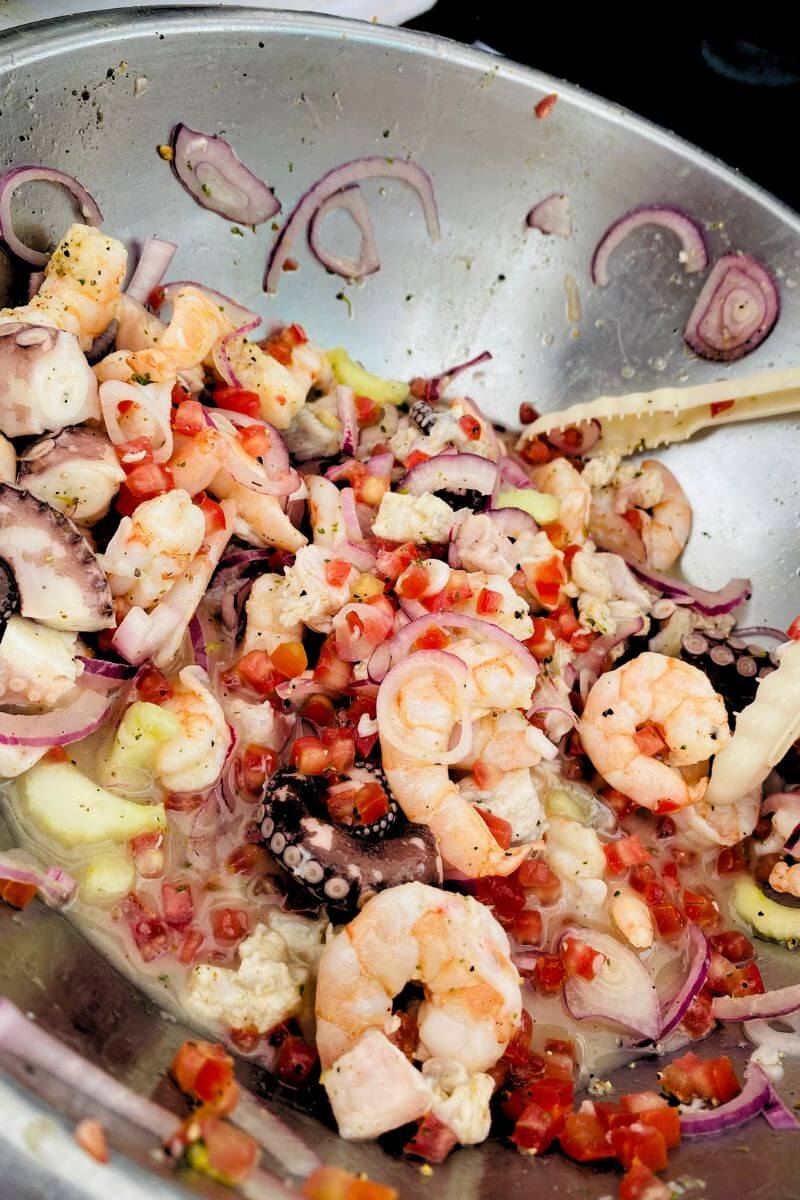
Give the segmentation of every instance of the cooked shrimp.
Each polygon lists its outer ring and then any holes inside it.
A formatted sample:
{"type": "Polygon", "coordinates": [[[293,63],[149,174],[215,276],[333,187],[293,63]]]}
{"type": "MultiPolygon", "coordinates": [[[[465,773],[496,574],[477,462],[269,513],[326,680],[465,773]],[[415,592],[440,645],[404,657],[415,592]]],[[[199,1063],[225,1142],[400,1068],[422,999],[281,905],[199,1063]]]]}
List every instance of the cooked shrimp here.
{"type": "Polygon", "coordinates": [[[273,573],[265,573],[255,580],[246,602],[245,608],[247,623],[242,648],[242,654],[261,649],[270,654],[280,645],[288,641],[302,641],[303,627],[299,620],[287,625],[281,619],[281,611],[286,602],[284,577],[273,573]]]}
{"type": "Polygon", "coordinates": [[[198,551],[205,535],[205,519],[200,508],[193,504],[187,492],[177,488],[139,504],[132,517],[123,518],[100,560],[108,578],[113,596],[120,598],[126,607],[137,606],[147,610],[164,596],[198,551]]]}
{"type": "Polygon", "coordinates": [[[341,504],[341,493],[334,483],[322,476],[308,475],[305,480],[308,491],[308,507],[313,543],[319,546],[332,548],[346,535],[341,504]]]}
{"type": "Polygon", "coordinates": [[[537,766],[542,760],[556,757],[557,749],[537,727],[531,725],[519,711],[511,710],[490,713],[473,723],[471,750],[457,766],[470,768],[479,760],[487,766],[506,771],[512,768],[537,766]]]}
{"type": "Polygon", "coordinates": [[[724,704],[704,673],[687,663],[648,651],[623,666],[600,677],[589,692],[579,728],[582,744],[597,771],[610,785],[644,807],[657,811],[670,811],[701,800],[709,783],[705,762],[724,747],[731,738],[724,704]],[[666,760],[657,757],[660,739],[666,760]]]}
{"type": "Polygon", "coordinates": [[[210,486],[211,491],[217,498],[229,498],[235,502],[237,510],[236,535],[251,544],[276,547],[294,553],[306,544],[307,539],[291,522],[276,497],[255,492],[233,480],[227,471],[222,470],[216,475],[210,486]]]}
{"type": "Polygon", "coordinates": [[[319,385],[324,387],[332,382],[330,365],[324,355],[306,342],[293,347],[288,365],[284,365],[257,344],[245,338],[234,338],[226,346],[228,357],[242,387],[256,392],[260,399],[262,417],[279,429],[285,429],[303,406],[312,386],[319,385]]]}
{"type": "MultiPolygon", "coordinates": [[[[691,507],[676,477],[661,463],[654,460],[645,460],[642,464],[642,472],[653,472],[661,482],[661,497],[653,505],[641,506],[650,509],[642,514],[641,536],[645,549],[647,563],[657,570],[667,570],[676,562],[685,547],[691,529],[692,515],[691,507]]],[[[627,511],[618,506],[624,503],[629,509],[632,505],[624,486],[618,490],[617,511],[627,511]]]]}
{"type": "Polygon", "coordinates": [[[790,864],[780,860],[773,867],[768,880],[769,884],[775,891],[800,898],[800,863],[790,864]]]}
{"type": "Polygon", "coordinates": [[[127,353],[127,361],[134,374],[148,376],[155,381],[174,381],[179,371],[189,370],[201,364],[209,355],[215,342],[233,329],[230,320],[210,297],[199,289],[188,286],[180,289],[174,299],[172,319],[155,347],[127,353]]]}
{"type": "Polygon", "coordinates": [[[53,252],[45,268],[44,279],[37,293],[27,305],[12,309],[3,309],[0,316],[24,322],[55,327],[77,336],[82,350],[87,350],[95,337],[104,331],[113,319],[127,265],[127,251],[123,244],[94,228],[81,224],[73,224],[53,252]]]}
{"type": "Polygon", "coordinates": [[[189,438],[181,438],[179,443],[175,448],[167,465],[172,473],[175,487],[186,491],[192,497],[207,489],[220,470],[226,456],[226,449],[223,437],[216,429],[206,428],[189,438]]]}
{"type": "Polygon", "coordinates": [[[645,562],[657,570],[667,570],[675,563],[685,547],[691,529],[692,509],[676,477],[660,462],[646,459],[637,468],[626,464],[616,472],[613,487],[604,489],[594,496],[590,524],[591,535],[605,549],[645,562]]]}
{"type": "Polygon", "coordinates": [[[522,845],[506,851],[499,846],[483,819],[450,778],[447,767],[434,760],[446,752],[453,731],[464,718],[464,703],[475,720],[495,709],[510,709],[529,706],[535,676],[521,662],[496,643],[478,644],[467,639],[450,645],[449,651],[467,665],[469,685],[466,697],[455,680],[435,670],[413,672],[392,689],[392,672],[382,684],[378,699],[378,720],[384,772],[398,802],[409,820],[428,825],[436,837],[444,862],[471,877],[510,874],[529,854],[531,845],[522,845]]]}
{"type": "Polygon", "coordinates": [[[581,545],[585,541],[592,499],[590,487],[582,478],[579,472],[564,458],[557,458],[533,471],[533,479],[536,487],[541,491],[556,497],[560,502],[558,522],[566,532],[570,544],[581,545]]]}
{"type": "Polygon", "coordinates": [[[172,693],[162,706],[178,718],[182,731],[181,735],[170,739],[160,751],[156,763],[156,772],[163,786],[170,792],[197,792],[212,787],[221,774],[231,741],[231,734],[221,706],[208,687],[208,678],[199,667],[186,667],[179,674],[178,683],[173,685],[172,693]]]}
{"type": "Polygon", "coordinates": [[[389,1035],[398,1023],[392,1012],[393,1000],[410,981],[420,981],[426,994],[418,1012],[419,1056],[454,1058],[472,1072],[492,1067],[503,1052],[519,1022],[522,1005],[519,978],[511,961],[507,935],[488,909],[469,897],[414,882],[385,890],[369,900],[357,917],[326,945],[320,961],[316,994],[317,1046],[323,1067],[329,1067],[371,1028],[389,1035]]]}
{"type": "Polygon", "coordinates": [[[727,804],[712,803],[705,797],[690,807],[675,815],[674,822],[681,835],[691,844],[703,849],[714,846],[734,846],[752,833],[759,819],[761,792],[760,786],[733,803],[727,804]]]}

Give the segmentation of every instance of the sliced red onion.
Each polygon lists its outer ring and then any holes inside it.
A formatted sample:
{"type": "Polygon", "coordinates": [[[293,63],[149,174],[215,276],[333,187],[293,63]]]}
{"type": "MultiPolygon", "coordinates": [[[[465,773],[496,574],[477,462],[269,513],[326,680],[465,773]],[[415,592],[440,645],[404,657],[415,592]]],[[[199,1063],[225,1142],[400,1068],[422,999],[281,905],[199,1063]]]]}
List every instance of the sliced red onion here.
{"type": "Polygon", "coordinates": [[[281,206],[272,189],[249,170],[225,139],[193,130],[183,124],[177,124],[173,134],[173,155],[172,164],[175,175],[190,195],[203,207],[219,214],[228,220],[251,226],[263,223],[280,211],[281,206]]]}
{"type": "Polygon", "coordinates": [[[545,676],[540,676],[533,698],[532,704],[525,714],[526,718],[530,721],[537,713],[542,713],[548,716],[560,716],[563,721],[555,728],[551,728],[552,721],[546,720],[548,737],[557,742],[570,727],[577,729],[579,722],[567,698],[560,695],[551,679],[545,676]]]}
{"type": "Polygon", "coordinates": [[[390,478],[395,459],[393,452],[386,452],[380,454],[374,455],[365,462],[368,474],[381,478],[390,478]]]}
{"type": "Polygon", "coordinates": [[[795,1131],[800,1130],[800,1122],[793,1112],[782,1101],[775,1088],[770,1081],[770,1098],[762,1113],[769,1126],[775,1131],[795,1131]]]}
{"type": "Polygon", "coordinates": [[[431,627],[460,629],[482,641],[495,641],[519,659],[535,679],[539,670],[539,665],[528,649],[512,635],[494,624],[466,614],[447,611],[434,612],[410,621],[397,632],[394,637],[379,647],[369,660],[368,673],[371,680],[380,683],[385,677],[394,662],[409,654],[415,642],[431,627]]]}
{"type": "Polygon", "coordinates": [[[572,936],[603,955],[604,963],[593,979],[587,980],[577,975],[568,978],[564,988],[564,1004],[570,1015],[576,1020],[596,1019],[613,1022],[647,1038],[657,1040],[661,1029],[661,1017],[657,994],[652,980],[638,956],[612,936],[594,929],[573,927],[565,930],[561,938],[572,936]]]}
{"type": "MultiPolygon", "coordinates": [[[[426,378],[418,377],[412,381],[412,387],[413,395],[418,399],[422,399],[429,403],[433,403],[441,399],[443,393],[453,380],[462,373],[484,362],[492,360],[492,355],[490,351],[485,351],[464,362],[454,365],[438,375],[426,378]]],[[[529,487],[531,482],[527,481],[529,487]]]]}
{"type": "Polygon", "coordinates": [[[86,688],[72,703],[62,708],[35,715],[0,713],[0,744],[33,747],[50,747],[67,745],[86,737],[101,725],[111,706],[111,701],[104,693],[86,688]]]}
{"type": "Polygon", "coordinates": [[[380,264],[374,230],[363,193],[357,184],[351,184],[328,196],[314,212],[308,225],[308,239],[310,248],[320,263],[330,272],[347,279],[360,279],[379,270],[380,264]],[[334,254],[324,247],[321,240],[321,228],[327,215],[338,208],[349,213],[359,230],[361,237],[358,259],[334,254]]]}
{"type": "Polygon", "coordinates": [[[177,245],[154,237],[148,237],[144,244],[134,273],[125,291],[128,297],[142,304],[146,304],[151,292],[161,281],[172,260],[177,249],[177,245]]]}
{"type": "Polygon", "coordinates": [[[281,497],[289,496],[299,488],[301,481],[297,471],[290,466],[289,453],[281,433],[266,421],[247,418],[247,425],[257,425],[267,432],[270,446],[259,461],[247,453],[237,436],[235,426],[245,424],[239,419],[242,415],[206,407],[204,413],[207,423],[211,424],[224,436],[226,452],[224,467],[234,479],[245,487],[260,494],[281,497]]]}
{"type": "Polygon", "coordinates": [[[36,887],[48,904],[55,906],[63,906],[71,897],[77,885],[76,880],[61,868],[53,865],[46,868],[37,863],[18,858],[16,851],[0,851],[0,879],[26,884],[36,887]]]}
{"type": "Polygon", "coordinates": [[[14,255],[37,267],[43,267],[50,257],[25,245],[17,236],[14,229],[12,213],[12,201],[14,193],[23,184],[41,181],[56,183],[66,188],[77,201],[83,221],[90,226],[99,226],[103,219],[102,212],[88,191],[73,177],[57,169],[28,165],[9,169],[0,176],[0,236],[14,255]]]}
{"type": "Polygon", "coordinates": [[[633,559],[625,559],[632,572],[649,586],[667,596],[689,604],[689,606],[707,616],[727,614],[737,608],[747,600],[751,593],[751,580],[742,578],[731,579],[722,589],[711,591],[697,587],[641,564],[633,559]]]}
{"type": "Polygon", "coordinates": [[[776,1018],[792,1013],[800,1009],[800,983],[759,994],[754,994],[737,997],[719,996],[713,999],[711,1009],[713,1015],[718,1019],[727,1021],[776,1018]]]}
{"type": "Polygon", "coordinates": [[[126,663],[120,663],[107,660],[89,658],[84,656],[76,656],[83,665],[84,672],[89,675],[99,676],[109,680],[117,680],[122,681],[131,678],[135,671],[133,667],[126,663]]]}
{"type": "Polygon", "coordinates": [[[581,457],[587,454],[598,441],[601,434],[601,426],[599,420],[593,419],[584,423],[553,431],[547,434],[546,440],[558,451],[568,457],[581,457]]]}
{"type": "Polygon", "coordinates": [[[498,474],[502,481],[511,484],[511,488],[518,489],[533,488],[533,483],[523,468],[513,458],[503,455],[498,462],[498,474]]]}
{"type": "Polygon", "coordinates": [[[681,1021],[692,1001],[702,988],[707,977],[711,960],[710,949],[706,938],[699,926],[691,924],[689,928],[689,964],[686,978],[676,994],[666,1007],[663,1014],[659,1040],[671,1032],[681,1021]]]}
{"type": "Polygon", "coordinates": [[[688,274],[705,269],[708,263],[708,251],[704,232],[694,219],[674,207],[645,206],[630,211],[611,225],[602,237],[595,250],[591,265],[591,278],[597,286],[606,286],[609,281],[608,268],[609,260],[614,251],[634,230],[647,225],[659,226],[675,234],[682,245],[679,258],[688,274]]]}
{"type": "Polygon", "coordinates": [[[496,527],[507,537],[516,539],[526,533],[535,534],[539,531],[539,527],[532,516],[523,510],[509,507],[501,509],[489,509],[483,515],[489,518],[496,527]]]}
{"type": "Polygon", "coordinates": [[[760,1066],[751,1062],[745,1069],[745,1083],[740,1094],[730,1101],[711,1109],[688,1112],[684,1111],[681,1115],[681,1132],[683,1137],[692,1138],[716,1134],[726,1129],[738,1126],[763,1112],[772,1099],[772,1088],[768,1078],[760,1066]]]}
{"type": "Polygon", "coordinates": [[[354,456],[357,450],[359,437],[359,428],[355,409],[353,389],[349,387],[337,385],[337,406],[338,414],[342,427],[342,453],[354,456]]]}
{"type": "Polygon", "coordinates": [[[208,658],[206,646],[206,640],[200,620],[195,612],[190,621],[188,628],[190,638],[194,655],[195,664],[201,667],[204,671],[208,672],[208,658]]]}
{"type": "Polygon", "coordinates": [[[162,441],[153,451],[153,460],[160,464],[168,461],[172,454],[174,441],[171,423],[171,411],[170,394],[163,384],[135,385],[117,380],[107,380],[100,385],[99,398],[102,415],[109,438],[115,446],[129,440],[119,422],[119,406],[124,403],[132,403],[138,406],[150,417],[162,436],[162,441]]]}
{"type": "Polygon", "coordinates": [[[546,952],[533,949],[527,949],[524,951],[519,951],[511,954],[511,958],[514,965],[521,973],[533,973],[536,969],[538,961],[546,952]]]}
{"type": "Polygon", "coordinates": [[[498,469],[497,464],[488,459],[469,453],[441,453],[413,467],[399,480],[398,489],[415,496],[444,489],[468,489],[490,496],[495,485],[498,469]]]}
{"type": "Polygon", "coordinates": [[[261,321],[256,317],[235,329],[216,342],[212,350],[212,357],[216,368],[221,377],[228,386],[235,387],[242,387],[241,382],[232,365],[228,354],[227,347],[231,340],[238,338],[243,338],[257,328],[261,321]]]}
{"type": "Polygon", "coordinates": [[[542,234],[568,238],[572,235],[572,222],[569,196],[564,193],[553,193],[538,203],[529,212],[526,219],[527,226],[538,229],[542,234]]]}
{"type": "Polygon", "coordinates": [[[370,572],[375,565],[375,556],[362,541],[351,540],[347,538],[337,543],[332,550],[334,556],[345,560],[355,567],[359,572],[370,572]]]}
{"type": "Polygon", "coordinates": [[[257,312],[247,308],[237,301],[216,290],[194,280],[171,281],[163,286],[164,302],[172,305],[178,292],[186,288],[192,288],[206,295],[234,325],[240,327],[251,322],[261,323],[257,312]]]}
{"type": "Polygon", "coordinates": [[[115,318],[109,324],[103,332],[93,339],[92,344],[86,352],[86,358],[90,365],[94,365],[106,356],[111,350],[117,336],[118,322],[115,318]]]}
{"type": "Polygon", "coordinates": [[[434,241],[438,240],[440,232],[436,203],[430,178],[420,165],[410,160],[392,159],[377,156],[357,159],[332,169],[310,187],[297,202],[277,236],[268,258],[263,284],[265,292],[273,293],[277,290],[284,264],[291,253],[293,242],[320,206],[330,197],[345,188],[371,178],[389,178],[402,180],[416,190],[421,201],[430,238],[434,241]]]}
{"type": "Polygon", "coordinates": [[[420,650],[393,666],[381,683],[377,696],[376,713],[382,743],[388,743],[404,753],[411,753],[417,761],[443,766],[460,761],[469,751],[472,741],[472,725],[468,704],[468,669],[463,661],[454,655],[439,650],[420,650]],[[409,684],[409,679],[421,674],[432,674],[440,681],[444,676],[453,683],[460,708],[456,721],[459,728],[459,735],[455,745],[442,751],[433,751],[427,746],[415,744],[408,730],[401,727],[396,717],[395,710],[399,692],[409,684]]]}
{"type": "Polygon", "coordinates": [[[771,273],[763,264],[746,254],[735,253],[722,256],[714,266],[697,299],[684,331],[684,341],[702,358],[727,362],[737,360],[757,348],[767,337],[777,321],[780,311],[780,298],[777,285],[771,273]]]}
{"type": "MultiPolygon", "coordinates": [[[[340,503],[346,538],[352,543],[363,542],[363,534],[358,517],[355,493],[351,486],[341,490],[340,497],[340,503]]],[[[373,555],[373,566],[375,560],[373,555]]]]}

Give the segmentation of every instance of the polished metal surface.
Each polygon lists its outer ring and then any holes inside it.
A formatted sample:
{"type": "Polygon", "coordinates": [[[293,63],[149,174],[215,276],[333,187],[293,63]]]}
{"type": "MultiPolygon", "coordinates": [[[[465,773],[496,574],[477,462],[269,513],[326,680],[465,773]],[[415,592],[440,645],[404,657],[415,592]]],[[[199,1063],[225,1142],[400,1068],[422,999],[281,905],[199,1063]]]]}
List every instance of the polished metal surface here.
{"type": "MultiPolygon", "coordinates": [[[[715,378],[797,361],[795,285],[800,278],[800,224],[794,215],[730,170],[613,105],[503,60],[426,36],[319,17],[236,10],[158,10],[99,15],[20,30],[0,38],[0,158],[4,164],[32,162],[56,165],[80,177],[98,199],[110,232],[137,241],[153,233],[179,242],[171,277],[205,279],[275,319],[300,320],[318,344],[346,344],[374,370],[400,376],[427,373],[488,347],[495,355],[489,371],[469,377],[470,392],[498,419],[513,423],[522,399],[545,409],[598,394],[715,378]],[[225,221],[194,206],[155,151],[175,120],[228,135],[246,162],[274,185],[287,210],[304,188],[332,165],[363,154],[411,155],[433,176],[441,214],[443,239],[430,246],[415,197],[397,185],[367,185],[384,267],[361,285],[343,287],[297,247],[301,270],[283,277],[277,298],[263,298],[259,284],[271,231],[234,233],[225,221]],[[702,280],[681,273],[670,238],[643,231],[615,256],[610,286],[595,290],[587,277],[591,249],[609,222],[636,204],[677,203],[708,224],[714,254],[741,248],[765,260],[780,277],[784,308],[777,330],[752,357],[730,368],[689,360],[679,336],[702,280]],[[525,230],[524,217],[532,203],[557,190],[571,195],[576,233],[566,242],[525,230]],[[566,319],[566,276],[577,283],[582,314],[566,319]],[[560,97],[548,120],[535,120],[534,103],[552,90],[560,97]]],[[[789,419],[722,429],[667,453],[695,508],[695,526],[684,564],[694,582],[717,587],[733,574],[753,575],[752,622],[782,623],[797,612],[798,425],[789,419]]],[[[35,906],[20,916],[0,911],[0,991],[121,1078],[149,1093],[185,1033],[102,961],[64,919],[35,906]]],[[[130,1152],[100,1168],[73,1146],[68,1121],[30,1097],[30,1089],[62,1111],[69,1098],[49,1081],[20,1075],[25,1087],[0,1080],[0,1196],[141,1198],[183,1195],[181,1183],[151,1159],[152,1145],[115,1128],[115,1143],[130,1152]]],[[[583,1171],[554,1155],[527,1161],[498,1144],[459,1152],[429,1179],[374,1146],[347,1146],[306,1117],[293,1117],[326,1159],[357,1167],[396,1185],[402,1195],[465,1200],[604,1196],[617,1191],[612,1171],[583,1171]]],[[[685,1194],[717,1200],[739,1192],[757,1200],[800,1193],[792,1178],[793,1142],[757,1121],[735,1135],[681,1149],[669,1174],[706,1181],[685,1194]]],[[[24,225],[44,242],[69,219],[66,203],[32,189],[24,225]]],[[[792,956],[770,953],[765,972],[774,987],[798,973],[792,956]]],[[[653,1066],[622,1072],[621,1087],[653,1079],[653,1066]]],[[[726,1039],[741,1064],[744,1054],[733,1028],[726,1039]]],[[[789,1102],[800,1076],[789,1073],[782,1089],[789,1102]]],[[[225,1189],[194,1183],[207,1195],[223,1195],[225,1189]]]]}

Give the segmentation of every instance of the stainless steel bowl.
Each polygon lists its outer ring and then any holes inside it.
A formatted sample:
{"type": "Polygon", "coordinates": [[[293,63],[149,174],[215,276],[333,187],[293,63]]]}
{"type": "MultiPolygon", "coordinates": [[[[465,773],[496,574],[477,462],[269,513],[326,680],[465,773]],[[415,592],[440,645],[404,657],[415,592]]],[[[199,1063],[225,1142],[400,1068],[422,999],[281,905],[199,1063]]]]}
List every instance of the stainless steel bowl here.
{"type": "MultiPolygon", "coordinates": [[[[507,61],[424,35],[321,17],[214,8],[100,14],[26,28],[0,37],[0,159],[56,165],[80,177],[101,203],[109,231],[135,241],[156,233],[180,242],[172,277],[203,277],[274,317],[301,320],[321,345],[346,344],[371,367],[395,375],[432,371],[487,347],[495,354],[490,370],[469,378],[470,391],[496,418],[513,424],[522,399],[544,409],[599,395],[796,363],[794,286],[800,277],[800,223],[795,215],[738,175],[676,138],[609,103],[507,61]],[[384,268],[361,285],[344,287],[298,249],[301,271],[283,276],[278,297],[266,301],[259,288],[270,229],[237,236],[225,221],[194,206],[155,151],[178,118],[198,128],[225,132],[250,166],[270,180],[286,206],[331,165],[363,154],[411,155],[433,175],[442,218],[443,240],[430,246],[414,197],[399,187],[369,188],[384,268]],[[643,232],[616,254],[609,287],[593,289],[587,276],[591,250],[608,223],[632,206],[653,201],[678,204],[709,225],[713,252],[744,249],[769,263],[781,280],[784,309],[775,333],[748,361],[727,368],[688,359],[679,335],[701,281],[681,273],[670,238],[643,232]],[[532,203],[558,189],[571,195],[576,233],[566,242],[525,230],[524,217],[532,203]],[[579,287],[581,316],[567,320],[565,282],[570,275],[579,287]],[[533,105],[553,90],[560,98],[548,120],[536,120],[533,105]]],[[[724,429],[669,451],[670,464],[685,483],[695,509],[695,528],[684,562],[693,581],[715,587],[735,573],[753,575],[752,622],[784,623],[796,613],[799,429],[789,418],[724,429]]],[[[107,965],[64,919],[34,905],[22,915],[0,910],[0,990],[76,1047],[140,1090],[150,1091],[186,1032],[107,965]]],[[[80,1104],[48,1080],[32,1076],[7,1059],[13,1077],[0,1079],[0,1195],[17,1197],[163,1197],[184,1194],[181,1183],[152,1160],[152,1146],[130,1131],[113,1127],[115,1143],[127,1152],[101,1168],[75,1147],[69,1131],[80,1104]]],[[[613,1173],[580,1170],[554,1155],[541,1162],[521,1158],[498,1144],[459,1152],[430,1179],[372,1146],[355,1147],[278,1104],[328,1160],[364,1170],[397,1186],[403,1195],[474,1200],[496,1196],[598,1197],[617,1191],[613,1173]]],[[[704,1197],[797,1195],[791,1142],[756,1122],[735,1135],[682,1149],[670,1174],[704,1179],[704,1197]]],[[[27,231],[44,239],[67,222],[67,206],[32,191],[27,231]]],[[[766,966],[774,986],[797,974],[791,956],[774,952],[766,966]]],[[[622,1087],[653,1078],[651,1065],[623,1073],[622,1087]]],[[[788,1074],[782,1089],[789,1100],[800,1076],[788,1074]]],[[[735,1030],[725,1044],[742,1061],[735,1030]]],[[[210,1196],[226,1190],[197,1183],[210,1196]]]]}

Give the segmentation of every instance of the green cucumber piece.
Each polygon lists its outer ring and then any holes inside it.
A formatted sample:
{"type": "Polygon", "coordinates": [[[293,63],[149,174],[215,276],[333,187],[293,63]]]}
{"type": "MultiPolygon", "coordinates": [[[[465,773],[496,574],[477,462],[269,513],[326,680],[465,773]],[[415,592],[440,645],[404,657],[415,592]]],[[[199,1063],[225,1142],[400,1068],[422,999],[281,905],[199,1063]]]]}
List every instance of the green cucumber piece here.
{"type": "Polygon", "coordinates": [[[782,905],[769,898],[749,875],[740,875],[734,886],[732,900],[735,911],[752,929],[755,935],[761,938],[783,944],[794,950],[800,943],[800,909],[782,905]]]}
{"type": "Polygon", "coordinates": [[[119,797],[96,784],[70,763],[39,762],[18,780],[18,795],[22,814],[41,834],[68,849],[111,841],[122,843],[142,834],[163,831],[167,824],[163,804],[138,804],[119,797]]]}

